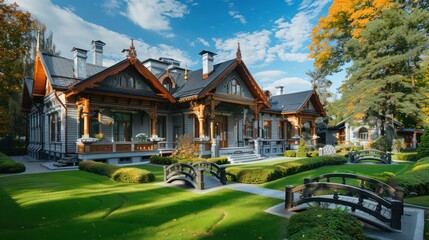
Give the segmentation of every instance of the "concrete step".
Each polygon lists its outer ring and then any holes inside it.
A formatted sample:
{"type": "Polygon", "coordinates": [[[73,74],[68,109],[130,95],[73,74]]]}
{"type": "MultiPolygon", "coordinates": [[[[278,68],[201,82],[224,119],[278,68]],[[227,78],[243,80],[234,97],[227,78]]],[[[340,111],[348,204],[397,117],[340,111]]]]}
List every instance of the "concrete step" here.
{"type": "Polygon", "coordinates": [[[234,154],[234,155],[229,156],[230,161],[234,163],[241,163],[248,162],[259,161],[267,158],[263,157],[260,157],[255,154],[242,154],[238,155],[234,154]]]}

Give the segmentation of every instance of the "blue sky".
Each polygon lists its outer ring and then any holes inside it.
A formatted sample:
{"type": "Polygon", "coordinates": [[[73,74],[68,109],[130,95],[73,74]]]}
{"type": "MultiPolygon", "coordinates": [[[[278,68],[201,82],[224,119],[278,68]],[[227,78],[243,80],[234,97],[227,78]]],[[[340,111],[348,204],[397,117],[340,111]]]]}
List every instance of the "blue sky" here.
{"type": "MultiPolygon", "coordinates": [[[[76,47],[90,50],[90,41],[101,40],[106,43],[104,50],[104,65],[108,66],[123,59],[124,55],[121,50],[129,47],[130,39],[134,39],[139,60],[150,58],[170,57],[181,61],[182,68],[187,65],[190,70],[201,68],[201,57],[197,54],[203,49],[217,53],[215,63],[234,58],[238,42],[240,42],[243,59],[252,74],[264,90],[269,89],[276,95],[275,86],[284,86],[287,93],[311,89],[309,79],[305,72],[312,69],[312,60],[307,58],[311,30],[321,16],[327,13],[332,0],[290,0],[266,1],[208,0],[204,1],[188,0],[107,0],[92,1],[82,0],[16,0],[23,10],[28,11],[46,25],[48,29],[54,33],[54,40],[63,57],[72,58],[71,48],[76,47]]],[[[329,78],[335,82],[331,90],[335,92],[344,76],[340,74],[329,78]]]]}

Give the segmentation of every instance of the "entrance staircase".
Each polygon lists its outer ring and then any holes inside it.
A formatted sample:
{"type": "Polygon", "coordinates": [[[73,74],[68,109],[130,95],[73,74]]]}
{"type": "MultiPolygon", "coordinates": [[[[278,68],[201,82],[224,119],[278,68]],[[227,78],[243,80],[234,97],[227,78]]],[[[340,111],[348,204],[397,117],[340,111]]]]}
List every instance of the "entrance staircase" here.
{"type": "Polygon", "coordinates": [[[228,156],[230,163],[235,164],[245,163],[249,162],[253,162],[262,160],[267,159],[266,157],[262,156],[258,156],[257,154],[249,153],[240,153],[238,154],[232,154],[228,156]]]}
{"type": "Polygon", "coordinates": [[[67,156],[63,156],[62,159],[58,160],[57,161],[52,164],[57,167],[72,166],[76,166],[78,164],[77,155],[75,154],[68,154],[67,156]]]}

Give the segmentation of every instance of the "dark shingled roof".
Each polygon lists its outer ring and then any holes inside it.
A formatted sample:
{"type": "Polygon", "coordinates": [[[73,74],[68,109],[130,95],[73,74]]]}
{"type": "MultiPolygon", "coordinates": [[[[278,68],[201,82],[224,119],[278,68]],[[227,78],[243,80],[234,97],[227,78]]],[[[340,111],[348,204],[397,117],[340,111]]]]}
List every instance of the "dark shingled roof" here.
{"type": "Polygon", "coordinates": [[[103,86],[97,86],[91,89],[102,92],[106,92],[113,93],[128,95],[139,96],[150,97],[154,97],[163,98],[158,96],[153,92],[154,91],[139,89],[131,89],[114,87],[108,86],[103,86]]]}
{"type": "MultiPolygon", "coordinates": [[[[74,62],[72,59],[68,59],[60,56],[56,56],[48,54],[43,53],[42,55],[44,63],[46,64],[47,69],[49,72],[53,82],[50,82],[54,88],[58,88],[67,89],[70,85],[74,84],[80,80],[74,78],[73,70],[74,68],[74,62]]],[[[87,74],[87,78],[107,68],[105,67],[87,63],[86,66],[87,74]]]]}
{"type": "Polygon", "coordinates": [[[311,96],[313,92],[312,90],[308,90],[308,91],[299,92],[281,95],[272,96],[270,102],[273,106],[268,110],[279,111],[280,111],[284,113],[293,112],[297,112],[301,107],[311,96]]]}
{"type": "Polygon", "coordinates": [[[197,95],[202,91],[209,85],[223,72],[232,64],[237,60],[234,59],[227,61],[214,65],[214,69],[207,79],[202,79],[202,68],[195,71],[188,71],[188,79],[186,83],[184,80],[184,74],[177,75],[176,82],[176,89],[173,94],[173,97],[177,99],[197,95]]]}

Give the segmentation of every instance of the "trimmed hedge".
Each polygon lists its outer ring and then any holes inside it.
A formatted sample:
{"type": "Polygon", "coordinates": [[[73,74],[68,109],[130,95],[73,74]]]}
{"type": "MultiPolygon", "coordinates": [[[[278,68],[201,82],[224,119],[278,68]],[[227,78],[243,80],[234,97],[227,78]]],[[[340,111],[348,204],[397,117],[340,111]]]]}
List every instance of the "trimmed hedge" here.
{"type": "Polygon", "coordinates": [[[418,161],[413,167],[411,171],[402,175],[395,177],[396,183],[399,186],[404,187],[405,193],[408,194],[411,192],[415,192],[419,195],[429,195],[429,156],[418,161]]]}
{"type": "Polygon", "coordinates": [[[296,155],[296,157],[300,158],[304,158],[307,157],[307,153],[305,152],[297,152],[296,155]]]}
{"type": "Polygon", "coordinates": [[[79,170],[85,171],[96,174],[100,175],[105,176],[113,180],[118,182],[131,183],[140,183],[151,182],[155,180],[155,175],[151,172],[143,169],[135,168],[122,168],[118,166],[89,160],[85,160],[79,163],[79,170]]]}
{"type": "Polygon", "coordinates": [[[286,228],[287,235],[289,240],[304,239],[346,239],[361,240],[366,239],[364,233],[361,223],[357,218],[345,212],[337,210],[333,210],[317,208],[311,208],[298,214],[292,215],[286,228]]]}
{"type": "Polygon", "coordinates": [[[409,152],[407,153],[396,153],[395,156],[396,156],[398,160],[411,161],[415,161],[419,160],[417,158],[417,153],[415,152],[409,152]]]}
{"type": "Polygon", "coordinates": [[[284,152],[284,156],[287,157],[296,157],[296,151],[292,150],[287,150],[284,152]]]}
{"type": "Polygon", "coordinates": [[[339,165],[344,164],[348,161],[345,157],[341,156],[317,156],[319,157],[308,158],[282,163],[276,164],[272,166],[265,166],[250,168],[243,168],[237,167],[227,168],[226,171],[227,179],[230,181],[234,181],[242,183],[255,184],[259,184],[271,181],[290,175],[324,166],[331,165],[339,165]]]}
{"type": "Polygon", "coordinates": [[[228,164],[229,162],[227,157],[207,158],[209,159],[200,158],[186,159],[182,159],[170,157],[152,156],[150,158],[150,162],[154,164],[168,165],[179,162],[186,163],[193,163],[203,161],[213,162],[219,165],[228,164]]]}
{"type": "Polygon", "coordinates": [[[145,183],[152,182],[156,179],[153,173],[147,170],[136,168],[120,168],[113,173],[112,178],[114,181],[126,183],[145,183]]]}
{"type": "Polygon", "coordinates": [[[0,153],[0,173],[18,173],[23,172],[26,170],[25,165],[19,162],[17,162],[11,159],[6,155],[2,153],[0,153]]]}

